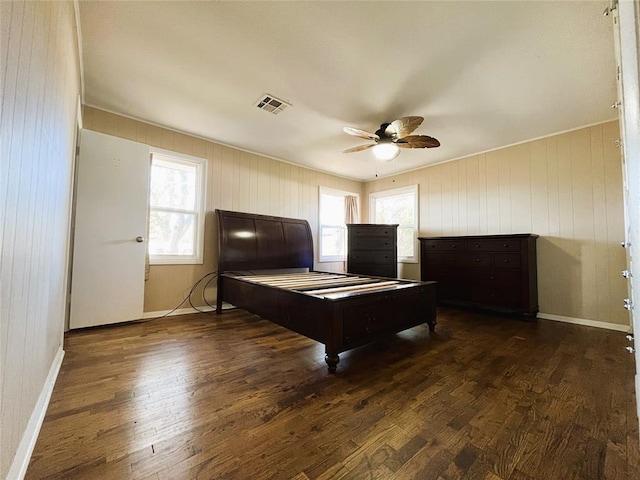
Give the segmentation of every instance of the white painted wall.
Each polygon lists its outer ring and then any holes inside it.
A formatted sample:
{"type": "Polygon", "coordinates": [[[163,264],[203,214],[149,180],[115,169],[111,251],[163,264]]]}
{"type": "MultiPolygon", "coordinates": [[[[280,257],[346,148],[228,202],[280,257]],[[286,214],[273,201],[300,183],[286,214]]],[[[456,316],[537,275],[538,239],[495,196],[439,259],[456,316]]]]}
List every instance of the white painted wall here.
{"type": "Polygon", "coordinates": [[[0,375],[0,478],[20,478],[25,472],[62,358],[70,208],[72,190],[73,156],[77,104],[80,92],[79,65],[73,2],[18,2],[0,1],[1,34],[0,38],[2,71],[1,150],[0,226],[1,230],[0,375]]]}

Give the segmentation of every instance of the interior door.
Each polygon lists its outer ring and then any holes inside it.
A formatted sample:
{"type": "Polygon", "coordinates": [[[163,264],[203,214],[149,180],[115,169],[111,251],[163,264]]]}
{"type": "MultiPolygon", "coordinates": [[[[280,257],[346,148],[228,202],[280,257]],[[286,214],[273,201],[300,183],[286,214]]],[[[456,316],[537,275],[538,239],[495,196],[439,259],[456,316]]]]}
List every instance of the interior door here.
{"type": "Polygon", "coordinates": [[[149,182],[150,152],[147,145],[87,130],[82,130],[78,162],[73,263],[71,285],[70,329],[108,324],[139,319],[143,313],[147,210],[149,182]]]}
{"type": "MultiPolygon", "coordinates": [[[[638,300],[640,292],[640,216],[640,72],[639,64],[640,34],[638,27],[640,23],[640,14],[632,2],[622,2],[612,1],[610,10],[614,24],[614,36],[617,64],[618,100],[616,104],[620,114],[621,144],[623,162],[625,214],[625,238],[622,244],[627,250],[627,267],[623,273],[628,280],[628,296],[624,301],[624,307],[630,311],[631,329],[633,333],[630,337],[631,344],[627,348],[632,354],[635,350],[636,368],[636,399],[640,398],[640,314],[638,300]]],[[[638,417],[640,417],[640,402],[636,402],[638,417]]]]}

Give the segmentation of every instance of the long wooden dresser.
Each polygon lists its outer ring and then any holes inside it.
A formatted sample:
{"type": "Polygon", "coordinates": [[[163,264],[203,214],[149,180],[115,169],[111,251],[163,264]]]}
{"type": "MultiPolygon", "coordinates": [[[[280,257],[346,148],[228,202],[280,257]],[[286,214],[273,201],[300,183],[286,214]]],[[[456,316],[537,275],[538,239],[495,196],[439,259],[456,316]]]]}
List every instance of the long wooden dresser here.
{"type": "Polygon", "coordinates": [[[347,272],[350,273],[397,278],[397,224],[347,224],[348,238],[347,272]]]}
{"type": "Polygon", "coordinates": [[[438,303],[444,305],[473,307],[508,313],[518,314],[534,318],[539,311],[537,289],[536,246],[537,235],[531,234],[437,237],[419,237],[421,256],[421,281],[433,280],[438,282],[438,303]]]}

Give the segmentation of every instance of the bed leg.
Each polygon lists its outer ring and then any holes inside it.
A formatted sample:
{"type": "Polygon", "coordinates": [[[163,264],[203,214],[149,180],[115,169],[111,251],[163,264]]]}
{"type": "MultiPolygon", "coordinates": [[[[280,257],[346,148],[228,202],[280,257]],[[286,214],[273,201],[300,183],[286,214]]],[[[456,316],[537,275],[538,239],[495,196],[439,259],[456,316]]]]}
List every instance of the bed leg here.
{"type": "Polygon", "coordinates": [[[437,321],[434,317],[433,319],[427,321],[427,322],[429,329],[430,332],[434,332],[435,330],[435,326],[437,325],[437,321]]]}
{"type": "Polygon", "coordinates": [[[328,367],[329,373],[335,373],[340,359],[338,354],[334,354],[332,355],[328,353],[325,356],[325,362],[327,363],[328,367]]]}

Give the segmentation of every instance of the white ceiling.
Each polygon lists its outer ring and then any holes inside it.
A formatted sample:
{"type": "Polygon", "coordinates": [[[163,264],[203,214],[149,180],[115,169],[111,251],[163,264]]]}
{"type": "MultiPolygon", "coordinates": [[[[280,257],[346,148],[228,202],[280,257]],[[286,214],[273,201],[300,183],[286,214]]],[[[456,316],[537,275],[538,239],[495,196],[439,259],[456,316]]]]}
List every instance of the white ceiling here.
{"type": "Polygon", "coordinates": [[[108,2],[80,1],[80,11],[86,104],[250,151],[361,181],[444,161],[615,118],[611,105],[615,100],[614,56],[611,20],[601,15],[609,1],[532,2],[512,1],[434,2],[311,1],[287,2],[245,1],[223,2],[108,2]],[[433,149],[404,150],[393,163],[375,161],[371,150],[343,155],[342,150],[368,142],[342,133],[343,125],[375,132],[381,124],[409,114],[426,118],[414,133],[437,137],[443,146],[433,149]],[[264,92],[291,102],[292,106],[276,116],[253,106],[264,92]]]}

